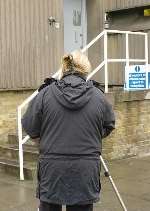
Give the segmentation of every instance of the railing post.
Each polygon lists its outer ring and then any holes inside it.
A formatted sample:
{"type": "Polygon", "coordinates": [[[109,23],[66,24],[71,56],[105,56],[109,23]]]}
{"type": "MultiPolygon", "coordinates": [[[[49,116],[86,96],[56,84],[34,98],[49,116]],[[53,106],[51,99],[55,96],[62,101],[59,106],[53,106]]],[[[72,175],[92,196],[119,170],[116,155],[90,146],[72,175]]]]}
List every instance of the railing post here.
{"type": "Polygon", "coordinates": [[[23,153],[22,138],[22,132],[21,117],[21,109],[22,108],[18,107],[18,131],[19,145],[19,158],[20,172],[20,180],[24,180],[23,163],[23,153]]]}
{"type": "MultiPolygon", "coordinates": [[[[129,33],[126,33],[125,36],[126,51],[126,67],[128,67],[130,63],[129,54],[129,33]]],[[[128,83],[128,78],[126,76],[126,72],[125,72],[124,76],[125,74],[125,79],[124,88],[127,89],[128,89],[129,84],[128,83]]],[[[126,71],[128,70],[124,70],[126,71]]]]}
{"type": "Polygon", "coordinates": [[[148,34],[145,34],[145,59],[146,71],[147,77],[146,84],[147,89],[148,87],[148,34]]]}
{"type": "Polygon", "coordinates": [[[145,34],[145,60],[146,60],[145,64],[148,65],[148,34],[145,34]]]}
{"type": "Polygon", "coordinates": [[[105,30],[104,35],[104,54],[105,68],[105,93],[108,93],[108,60],[107,62],[108,58],[108,43],[107,30],[105,30]]]}

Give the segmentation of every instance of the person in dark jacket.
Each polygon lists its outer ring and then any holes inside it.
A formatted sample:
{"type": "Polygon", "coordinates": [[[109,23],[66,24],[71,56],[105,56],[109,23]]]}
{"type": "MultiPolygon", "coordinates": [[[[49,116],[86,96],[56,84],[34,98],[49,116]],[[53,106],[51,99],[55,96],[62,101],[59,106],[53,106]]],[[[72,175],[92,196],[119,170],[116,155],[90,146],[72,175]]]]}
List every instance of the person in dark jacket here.
{"type": "Polygon", "coordinates": [[[115,117],[112,107],[104,95],[104,93],[94,86],[92,80],[86,81],[86,77],[92,69],[87,57],[80,52],[76,51],[69,55],[64,56],[62,60],[62,73],[60,80],[53,80],[51,84],[48,86],[43,87],[38,94],[32,101],[23,117],[22,122],[23,128],[32,139],[39,138],[38,184],[37,191],[37,197],[40,201],[39,211],[62,211],[62,205],[66,205],[66,211],[93,211],[93,203],[98,202],[101,188],[100,179],[100,161],[99,156],[102,149],[102,139],[110,134],[115,127],[115,117]]]}

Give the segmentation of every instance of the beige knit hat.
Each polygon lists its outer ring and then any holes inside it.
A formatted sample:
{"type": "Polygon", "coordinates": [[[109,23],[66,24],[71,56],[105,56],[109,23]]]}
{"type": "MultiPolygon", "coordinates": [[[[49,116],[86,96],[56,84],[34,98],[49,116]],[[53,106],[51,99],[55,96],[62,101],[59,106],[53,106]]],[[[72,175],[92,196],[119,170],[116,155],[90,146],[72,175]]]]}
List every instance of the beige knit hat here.
{"type": "Polygon", "coordinates": [[[67,54],[62,57],[62,77],[63,75],[63,74],[72,69],[77,72],[81,73],[82,75],[87,76],[91,71],[91,65],[86,55],[85,55],[79,51],[75,50],[77,51],[73,51],[71,54],[67,54]]]}

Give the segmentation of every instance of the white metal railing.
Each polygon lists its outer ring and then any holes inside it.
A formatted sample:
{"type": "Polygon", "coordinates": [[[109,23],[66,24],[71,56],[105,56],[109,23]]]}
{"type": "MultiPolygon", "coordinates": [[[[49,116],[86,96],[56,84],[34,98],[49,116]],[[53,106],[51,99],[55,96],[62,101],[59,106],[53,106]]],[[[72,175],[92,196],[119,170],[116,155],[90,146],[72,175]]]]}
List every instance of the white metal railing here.
{"type": "MultiPolygon", "coordinates": [[[[114,30],[105,30],[102,32],[87,45],[81,50],[83,53],[87,51],[90,47],[103,37],[104,37],[104,60],[88,75],[87,80],[88,80],[104,66],[105,68],[105,91],[107,94],[108,90],[108,63],[117,63],[125,63],[128,67],[130,63],[135,62],[142,62],[148,65],[148,37],[147,33],[139,32],[124,31],[114,30]],[[125,34],[126,44],[126,58],[120,59],[114,59],[108,58],[108,34],[125,34]],[[129,36],[130,34],[134,35],[138,35],[145,36],[145,59],[130,59],[129,54],[129,36]]],[[[22,127],[21,121],[22,115],[22,110],[38,93],[38,91],[35,91],[32,95],[25,100],[22,104],[18,106],[18,128],[19,148],[19,153],[20,173],[20,180],[24,180],[23,163],[23,144],[25,143],[29,140],[29,136],[28,135],[23,138],[22,127]]],[[[52,77],[57,78],[59,78],[61,69],[60,71],[59,69],[52,77]]]]}

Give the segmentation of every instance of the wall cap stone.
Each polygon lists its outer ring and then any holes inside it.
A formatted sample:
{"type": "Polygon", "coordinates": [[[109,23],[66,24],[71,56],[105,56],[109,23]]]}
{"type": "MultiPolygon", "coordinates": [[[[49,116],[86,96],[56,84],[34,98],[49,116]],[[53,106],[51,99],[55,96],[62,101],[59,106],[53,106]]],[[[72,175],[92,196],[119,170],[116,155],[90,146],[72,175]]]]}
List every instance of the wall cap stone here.
{"type": "Polygon", "coordinates": [[[139,91],[118,91],[106,93],[106,95],[108,99],[111,103],[113,106],[115,103],[122,102],[126,102],[137,101],[150,100],[150,90],[141,90],[139,91]]]}
{"type": "Polygon", "coordinates": [[[6,92],[15,92],[13,93],[18,92],[31,91],[35,92],[34,91],[38,88],[19,88],[17,89],[0,89],[0,93],[3,92],[1,93],[6,92]]]}

